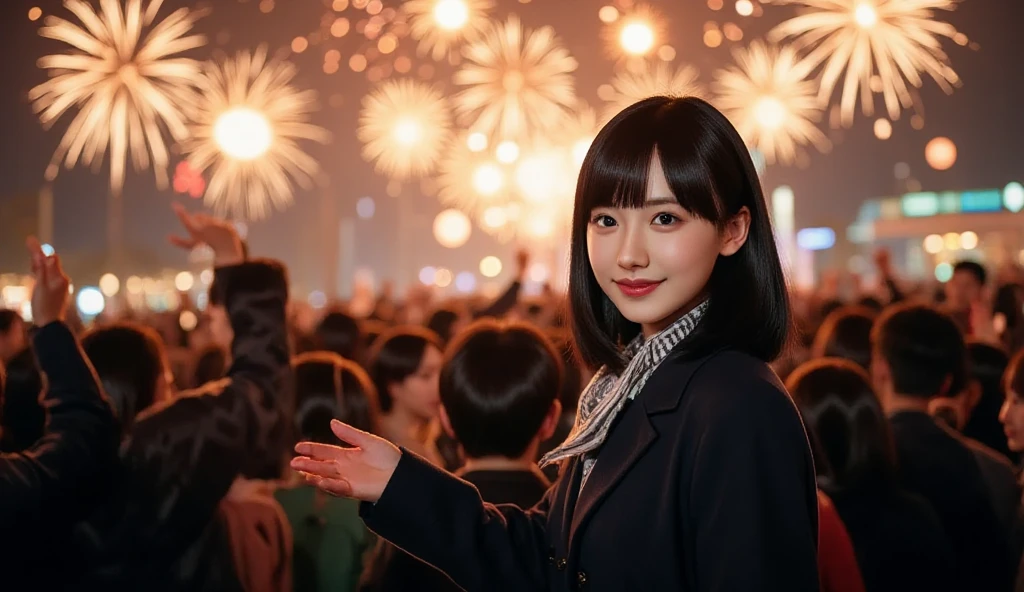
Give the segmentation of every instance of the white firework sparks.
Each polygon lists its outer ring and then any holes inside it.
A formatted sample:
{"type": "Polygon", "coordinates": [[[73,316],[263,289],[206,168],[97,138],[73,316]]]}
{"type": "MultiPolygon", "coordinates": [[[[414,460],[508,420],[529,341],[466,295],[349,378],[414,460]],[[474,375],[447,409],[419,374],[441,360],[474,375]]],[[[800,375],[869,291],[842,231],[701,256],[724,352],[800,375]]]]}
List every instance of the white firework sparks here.
{"type": "Polygon", "coordinates": [[[402,5],[402,9],[408,17],[411,36],[419,42],[419,50],[421,54],[428,54],[435,60],[441,60],[450,55],[460,43],[477,39],[487,27],[489,13],[495,6],[494,0],[409,0],[402,5]]]}
{"type": "Polygon", "coordinates": [[[809,78],[810,68],[806,62],[801,62],[792,47],[776,48],[768,46],[761,42],[753,42],[748,49],[735,50],[734,55],[737,65],[718,72],[714,86],[716,93],[716,104],[732,121],[748,144],[761,150],[768,162],[793,163],[801,146],[812,144],[823,150],[828,150],[829,142],[815,124],[821,117],[821,103],[816,97],[817,84],[809,78]]]}
{"type": "Polygon", "coordinates": [[[267,61],[265,47],[253,53],[241,52],[234,58],[219,63],[207,62],[199,80],[200,96],[192,136],[182,144],[191,166],[198,171],[212,170],[204,200],[216,211],[252,219],[265,218],[274,207],[280,209],[291,203],[293,196],[293,182],[308,188],[319,164],[299,146],[302,140],[326,143],[330,138],[325,130],[308,122],[316,106],[316,95],[312,90],[300,91],[290,84],[296,73],[294,65],[281,61],[267,61]]]}
{"type": "Polygon", "coordinates": [[[450,142],[446,157],[440,162],[438,179],[439,197],[443,203],[458,208],[471,217],[478,218],[489,207],[503,204],[507,201],[509,178],[507,170],[493,158],[487,150],[471,150],[468,135],[462,135],[450,142]]]}
{"type": "Polygon", "coordinates": [[[175,56],[206,44],[202,36],[189,34],[200,14],[181,7],[160,22],[155,21],[163,0],[153,0],[145,5],[139,0],[101,0],[99,12],[83,0],[65,0],[64,6],[79,19],[80,25],[55,16],[47,17],[39,32],[41,36],[60,41],[71,47],[70,53],[44,56],[38,65],[49,72],[49,80],[31,90],[29,96],[44,126],[49,127],[71,108],[78,109],[55,152],[46,176],[52,179],[57,173],[62,160],[68,169],[76,166],[80,158],[86,166],[101,162],[106,152],[110,152],[110,186],[115,195],[122,191],[129,155],[137,171],[152,166],[159,187],[167,185],[168,151],[163,130],[176,142],[188,136],[187,118],[183,110],[195,100],[193,83],[201,68],[196,60],[175,56]]]}
{"type": "Polygon", "coordinates": [[[624,109],[637,102],[650,97],[662,95],[677,97],[703,95],[703,88],[697,83],[698,73],[696,68],[688,65],[677,69],[664,61],[656,64],[646,63],[636,70],[627,69],[619,73],[611,83],[612,92],[608,98],[605,113],[605,121],[609,120],[624,109]]]}
{"type": "Polygon", "coordinates": [[[404,79],[385,83],[364,98],[359,122],[358,139],[364,143],[363,157],[374,162],[377,172],[401,180],[430,173],[439,158],[450,131],[450,114],[445,96],[436,89],[416,81],[404,79]]]}
{"type": "Polygon", "coordinates": [[[940,37],[953,38],[959,35],[953,25],[936,19],[936,10],[953,10],[958,0],[774,0],[774,4],[793,4],[804,8],[801,14],[778,25],[769,36],[777,42],[789,38],[798,50],[806,50],[809,62],[822,65],[819,97],[830,99],[845,69],[840,102],[843,124],[852,124],[858,94],[864,115],[872,115],[874,108],[872,92],[881,92],[889,117],[897,119],[902,109],[912,107],[915,102],[909,86],[920,87],[923,83],[922,74],[928,74],[945,92],[950,93],[959,80],[941,46],[940,37]]]}
{"type": "Polygon", "coordinates": [[[554,129],[575,100],[573,72],[577,69],[577,61],[559,43],[552,28],[545,27],[532,31],[524,30],[518,18],[512,15],[505,24],[495,24],[482,39],[465,47],[463,52],[466,62],[454,77],[455,84],[467,87],[455,97],[457,110],[463,123],[478,131],[504,138],[517,138],[537,135],[554,129]]]}

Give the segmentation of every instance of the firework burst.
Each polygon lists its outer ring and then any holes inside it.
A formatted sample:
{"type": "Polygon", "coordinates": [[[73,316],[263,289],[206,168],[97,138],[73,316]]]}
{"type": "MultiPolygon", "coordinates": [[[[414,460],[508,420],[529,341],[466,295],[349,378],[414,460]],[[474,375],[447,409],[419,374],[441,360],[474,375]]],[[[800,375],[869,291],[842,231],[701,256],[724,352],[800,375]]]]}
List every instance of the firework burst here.
{"type": "Polygon", "coordinates": [[[809,80],[810,69],[806,62],[801,62],[792,47],[774,48],[760,42],[753,42],[749,48],[734,51],[736,66],[718,72],[714,86],[717,106],[731,119],[748,144],[759,149],[770,164],[779,161],[789,164],[794,161],[801,146],[812,144],[822,150],[828,150],[829,142],[815,124],[821,117],[821,104],[816,95],[817,86],[813,80],[809,80]]]}
{"type": "Polygon", "coordinates": [[[873,92],[881,92],[889,117],[898,118],[902,108],[911,108],[915,102],[910,87],[922,87],[924,74],[930,76],[945,92],[950,93],[959,80],[941,46],[940,37],[952,39],[960,35],[952,25],[936,19],[936,10],[954,10],[957,0],[774,0],[774,4],[792,4],[805,8],[801,14],[777,26],[769,36],[777,42],[789,38],[798,50],[806,50],[809,63],[822,66],[819,96],[824,100],[830,99],[845,69],[840,102],[842,120],[845,125],[852,123],[858,95],[864,115],[871,115],[874,109],[873,92]]]}
{"type": "Polygon", "coordinates": [[[427,85],[406,79],[386,82],[364,99],[357,136],[364,143],[363,156],[370,161],[375,161],[375,168],[380,173],[400,180],[421,176],[430,172],[438,160],[450,130],[450,116],[446,99],[441,92],[427,85]]]}
{"type": "Polygon", "coordinates": [[[82,0],[65,0],[64,6],[81,21],[77,24],[58,17],[48,16],[39,32],[41,36],[65,43],[73,49],[69,53],[44,56],[38,65],[49,72],[49,80],[31,90],[29,97],[44,126],[49,127],[71,108],[77,107],[78,111],[58,145],[46,174],[50,178],[56,177],[62,160],[68,169],[76,166],[80,158],[86,166],[100,163],[109,150],[110,156],[110,187],[118,195],[123,188],[128,157],[137,171],[152,166],[158,186],[166,187],[168,160],[165,132],[176,142],[188,136],[187,118],[183,110],[194,101],[193,81],[198,77],[200,66],[195,60],[175,56],[206,44],[202,36],[189,34],[200,14],[181,7],[160,22],[155,21],[163,0],[153,0],[146,5],[140,0],[128,0],[122,8],[122,0],[101,0],[99,12],[82,0]]]}
{"type": "Polygon", "coordinates": [[[657,50],[659,44],[664,40],[666,18],[647,4],[639,4],[632,7],[613,21],[604,25],[602,29],[602,36],[606,52],[613,59],[622,59],[641,58],[650,54],[657,50]]]}
{"type": "Polygon", "coordinates": [[[504,138],[516,138],[540,134],[555,129],[575,100],[573,72],[577,69],[577,62],[559,43],[552,28],[546,26],[536,30],[524,30],[518,18],[512,15],[506,23],[494,25],[480,40],[465,47],[463,52],[466,62],[454,77],[455,84],[467,87],[455,96],[456,108],[463,123],[478,131],[504,138]]]}
{"type": "Polygon", "coordinates": [[[283,208],[292,202],[293,182],[308,188],[318,168],[317,162],[300,147],[301,140],[325,143],[329,138],[327,131],[308,122],[316,104],[316,94],[311,90],[300,91],[291,85],[297,69],[288,62],[267,60],[265,47],[253,53],[241,52],[233,59],[207,63],[199,80],[200,96],[191,137],[182,144],[191,166],[200,172],[212,169],[204,200],[216,211],[252,219],[265,218],[273,208],[283,208]]]}
{"type": "Polygon", "coordinates": [[[653,96],[666,95],[675,97],[690,96],[703,96],[703,90],[697,81],[698,73],[696,68],[688,65],[677,69],[666,63],[660,62],[656,64],[646,63],[637,69],[627,69],[619,73],[611,83],[612,91],[608,97],[604,120],[609,120],[625,108],[639,101],[653,96]]]}
{"type": "Polygon", "coordinates": [[[409,0],[402,5],[402,9],[409,19],[411,36],[418,41],[420,54],[429,54],[434,60],[441,60],[450,55],[458,44],[477,39],[487,27],[489,12],[494,8],[495,0],[409,0]]]}

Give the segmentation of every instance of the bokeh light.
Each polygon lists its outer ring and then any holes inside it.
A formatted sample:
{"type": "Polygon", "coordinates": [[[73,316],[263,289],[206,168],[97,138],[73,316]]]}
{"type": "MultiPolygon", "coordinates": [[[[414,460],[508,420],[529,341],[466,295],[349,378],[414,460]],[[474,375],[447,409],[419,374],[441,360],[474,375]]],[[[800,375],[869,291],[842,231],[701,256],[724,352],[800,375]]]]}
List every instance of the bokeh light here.
{"type": "Polygon", "coordinates": [[[503,268],[501,260],[495,256],[486,256],[480,261],[479,268],[480,273],[485,277],[490,278],[495,278],[500,274],[503,268]]]}
{"type": "Polygon", "coordinates": [[[432,266],[422,267],[418,275],[418,278],[422,284],[427,285],[433,285],[435,278],[437,270],[432,266]]]}
{"type": "Polygon", "coordinates": [[[100,314],[105,308],[105,297],[97,287],[84,287],[77,294],[76,301],[77,306],[82,315],[90,317],[100,314]]]}
{"type": "Polygon", "coordinates": [[[947,262],[942,262],[937,264],[934,270],[935,278],[940,282],[945,283],[951,279],[953,274],[953,269],[951,264],[947,262]]]}
{"type": "Polygon", "coordinates": [[[500,143],[496,148],[495,155],[499,162],[509,164],[515,162],[519,157],[520,152],[519,147],[514,141],[507,140],[500,143]]]}
{"type": "Polygon", "coordinates": [[[104,295],[108,297],[113,297],[119,292],[120,286],[120,282],[116,275],[112,273],[106,273],[99,279],[99,288],[104,295]]]}
{"type": "Polygon", "coordinates": [[[198,318],[196,314],[189,310],[184,310],[179,315],[179,325],[181,329],[187,332],[194,330],[198,324],[198,318]]]}
{"type": "Polygon", "coordinates": [[[476,277],[472,272],[464,271],[456,275],[455,280],[455,286],[457,291],[464,293],[469,293],[474,291],[476,287],[476,277]]]}
{"type": "Polygon", "coordinates": [[[213,130],[214,138],[221,151],[230,158],[242,161],[251,161],[263,156],[270,148],[274,137],[269,123],[264,115],[250,108],[241,107],[227,110],[217,118],[213,130]]]}
{"type": "Polygon", "coordinates": [[[753,14],[754,8],[753,3],[749,0],[737,0],[735,4],[735,9],[738,14],[742,16],[749,16],[753,14]]]}
{"type": "Polygon", "coordinates": [[[617,8],[610,5],[606,5],[599,9],[598,16],[601,22],[608,24],[615,22],[619,17],[619,12],[617,8]]]}
{"type": "Polygon", "coordinates": [[[947,250],[953,251],[961,249],[960,235],[954,232],[943,234],[944,245],[947,250]]]}
{"type": "Polygon", "coordinates": [[[498,165],[491,163],[484,163],[475,170],[471,181],[474,189],[482,195],[487,196],[493,195],[500,191],[504,184],[504,175],[501,169],[498,165]]]}
{"type": "Polygon", "coordinates": [[[955,164],[957,157],[957,149],[953,141],[945,137],[936,137],[929,141],[925,149],[925,158],[928,164],[934,169],[940,171],[944,171],[950,168],[955,164]]]}
{"type": "Polygon", "coordinates": [[[923,247],[926,252],[930,254],[939,254],[943,249],[945,244],[942,236],[935,234],[927,235],[923,242],[923,247]]]}
{"type": "Polygon", "coordinates": [[[1018,212],[1024,209],[1024,185],[1018,182],[1011,182],[1003,189],[1003,204],[1006,209],[1012,212],[1018,212]]]}
{"type": "Polygon", "coordinates": [[[884,118],[879,118],[874,123],[874,135],[881,140],[886,140],[890,138],[892,133],[892,126],[890,121],[884,118]]]}
{"type": "Polygon", "coordinates": [[[453,279],[452,272],[445,268],[438,268],[434,277],[434,284],[440,288],[446,288],[451,284],[453,279]]]}
{"type": "Polygon", "coordinates": [[[42,12],[41,8],[37,7],[32,7],[28,12],[28,17],[30,21],[36,21],[42,16],[42,12]]]}
{"type": "Polygon", "coordinates": [[[443,210],[435,219],[433,226],[433,234],[438,243],[447,248],[457,248],[465,244],[470,237],[472,226],[468,217],[460,211],[455,209],[443,210]]]}
{"type": "Polygon", "coordinates": [[[176,289],[183,292],[191,290],[194,285],[194,278],[193,274],[187,271],[182,271],[175,276],[174,283],[176,289]]]}
{"type": "Polygon", "coordinates": [[[655,40],[655,35],[652,26],[645,22],[636,21],[625,25],[620,32],[620,43],[624,51],[631,55],[646,55],[653,48],[655,40]]]}
{"type": "Polygon", "coordinates": [[[979,237],[974,231],[967,231],[960,234],[960,245],[962,249],[967,250],[975,249],[979,243],[979,237]]]}
{"type": "Polygon", "coordinates": [[[372,197],[361,197],[357,202],[356,207],[357,215],[362,219],[369,219],[373,217],[375,213],[375,202],[372,197]]]}

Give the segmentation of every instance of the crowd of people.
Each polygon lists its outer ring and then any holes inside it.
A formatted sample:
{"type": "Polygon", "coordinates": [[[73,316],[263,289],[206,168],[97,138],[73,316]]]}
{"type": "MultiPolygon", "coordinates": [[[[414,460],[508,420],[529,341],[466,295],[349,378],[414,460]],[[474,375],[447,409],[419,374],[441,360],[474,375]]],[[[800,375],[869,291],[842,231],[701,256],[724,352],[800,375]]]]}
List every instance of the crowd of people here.
{"type": "Polygon", "coordinates": [[[525,298],[521,287],[529,256],[518,256],[516,280],[493,302],[477,297],[439,302],[422,289],[401,300],[386,291],[368,315],[357,317],[340,302],[318,315],[289,302],[287,273],[282,263],[253,256],[228,222],[176,208],[186,234],[177,245],[211,247],[216,263],[207,306],[197,327],[186,333],[164,315],[137,313],[82,326],[68,319],[68,283],[59,259],[28,241],[34,277],[31,327],[13,311],[0,311],[0,559],[4,590],[164,590],[378,592],[413,590],[623,590],[1024,591],[1024,527],[1018,469],[1024,445],[1024,286],[1019,269],[994,270],[963,260],[945,285],[911,285],[897,274],[884,250],[876,258],[881,291],[841,291],[830,281],[808,294],[789,293],[782,278],[749,271],[779,267],[754,169],[733,129],[700,100],[651,99],[628,109],[601,132],[584,165],[574,226],[569,294],[525,298]],[[648,295],[701,267],[700,281],[676,288],[690,303],[660,325],[648,295]],[[688,177],[672,164],[695,160],[665,129],[705,138],[709,175],[688,177]],[[669,245],[674,224],[712,228],[706,237],[669,245]],[[636,163],[607,156],[615,147],[637,155],[636,163]],[[703,182],[713,182],[719,195],[699,191],[703,182]],[[625,177],[634,189],[607,184],[625,177]]]}

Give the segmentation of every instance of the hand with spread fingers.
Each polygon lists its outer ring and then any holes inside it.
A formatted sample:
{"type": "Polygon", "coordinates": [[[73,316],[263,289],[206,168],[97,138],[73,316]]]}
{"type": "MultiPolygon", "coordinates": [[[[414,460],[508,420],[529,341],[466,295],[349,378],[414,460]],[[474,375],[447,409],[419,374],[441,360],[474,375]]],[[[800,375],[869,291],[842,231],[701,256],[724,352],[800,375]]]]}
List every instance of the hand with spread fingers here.
{"type": "Polygon", "coordinates": [[[337,420],[332,420],[331,429],[340,440],[352,446],[352,448],[303,441],[295,446],[295,451],[301,455],[291,461],[292,468],[304,474],[307,482],[332,495],[357,499],[362,501],[377,502],[395,471],[402,454],[398,448],[387,440],[359,430],[337,420]]]}
{"type": "Polygon", "coordinates": [[[184,249],[191,249],[201,244],[205,244],[210,247],[214,254],[214,265],[220,267],[241,264],[245,258],[241,239],[234,227],[230,222],[201,213],[190,214],[184,207],[177,203],[173,205],[175,212],[188,234],[188,237],[170,236],[171,243],[184,249]]]}

